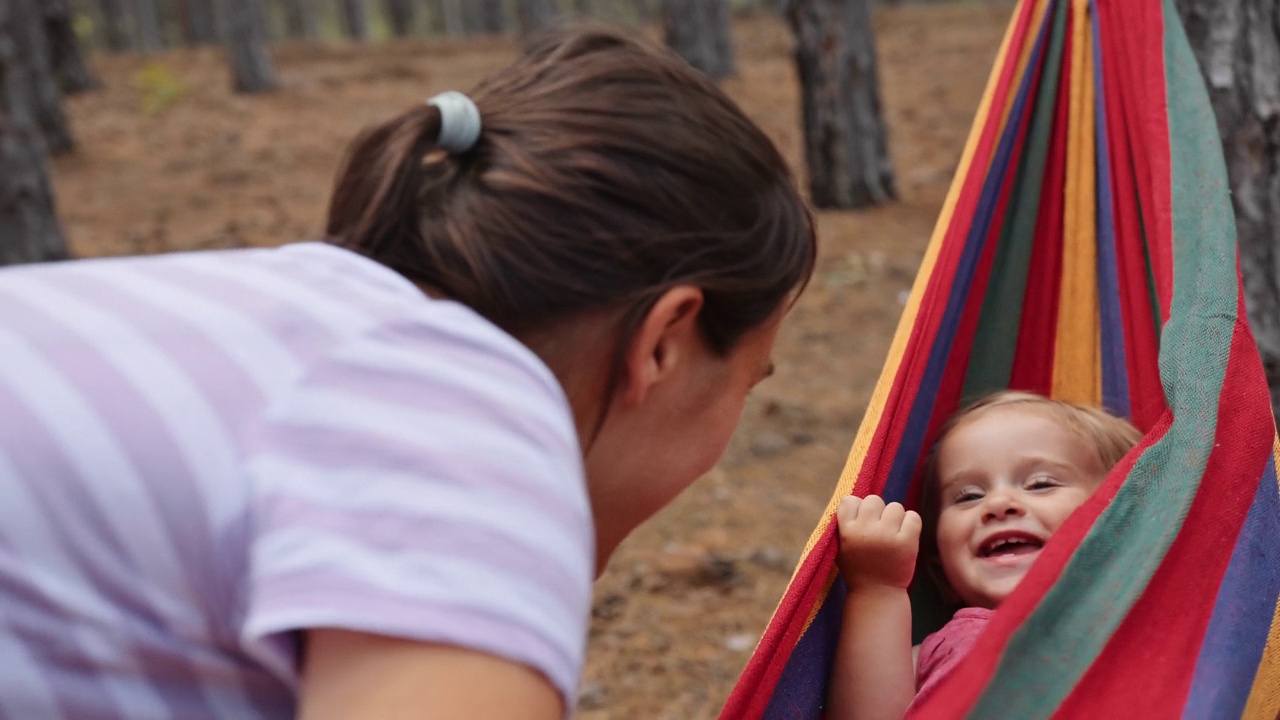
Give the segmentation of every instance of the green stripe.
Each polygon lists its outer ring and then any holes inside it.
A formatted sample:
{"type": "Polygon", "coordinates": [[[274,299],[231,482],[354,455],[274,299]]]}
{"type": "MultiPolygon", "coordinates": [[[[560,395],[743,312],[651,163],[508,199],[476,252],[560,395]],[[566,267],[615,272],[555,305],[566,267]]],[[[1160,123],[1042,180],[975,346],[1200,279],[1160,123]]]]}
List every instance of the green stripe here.
{"type": "Polygon", "coordinates": [[[1176,276],[1171,313],[1160,350],[1160,373],[1175,420],[1167,435],[1143,454],[1118,493],[1026,623],[1010,638],[995,675],[969,717],[976,718],[1049,718],[1083,676],[1146,587],[1176,537],[1200,483],[1215,436],[1218,403],[1225,376],[1229,347],[1236,319],[1235,231],[1218,131],[1203,82],[1171,0],[1164,0],[1166,76],[1172,163],[1172,206],[1176,276]]]}
{"type": "Polygon", "coordinates": [[[1043,185],[1055,118],[1059,84],[1062,71],[1069,2],[1059,1],[1056,8],[1028,134],[1024,139],[1024,150],[1006,211],[1010,218],[1002,227],[980,314],[963,389],[963,398],[970,399],[1007,387],[1015,358],[1043,185]]]}

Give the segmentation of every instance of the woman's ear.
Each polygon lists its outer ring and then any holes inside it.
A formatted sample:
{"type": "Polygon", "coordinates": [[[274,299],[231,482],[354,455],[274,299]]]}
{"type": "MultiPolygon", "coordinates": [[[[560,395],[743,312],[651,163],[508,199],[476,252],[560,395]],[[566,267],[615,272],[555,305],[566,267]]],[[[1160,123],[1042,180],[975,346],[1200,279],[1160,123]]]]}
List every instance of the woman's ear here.
{"type": "Polygon", "coordinates": [[[702,289],[692,285],[678,285],[667,290],[659,297],[639,324],[629,346],[624,351],[623,376],[619,385],[622,406],[634,407],[644,402],[652,393],[655,387],[671,378],[701,352],[706,352],[699,324],[699,316],[704,300],[702,289]]]}

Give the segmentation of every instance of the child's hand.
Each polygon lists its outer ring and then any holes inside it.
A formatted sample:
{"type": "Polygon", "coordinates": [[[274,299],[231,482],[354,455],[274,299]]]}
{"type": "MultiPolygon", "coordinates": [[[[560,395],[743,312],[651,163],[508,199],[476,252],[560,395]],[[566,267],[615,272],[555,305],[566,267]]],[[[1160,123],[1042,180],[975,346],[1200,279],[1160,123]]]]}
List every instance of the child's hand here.
{"type": "Polygon", "coordinates": [[[881,497],[872,495],[865,498],[850,496],[843,499],[838,507],[837,516],[840,540],[838,563],[846,584],[851,588],[873,586],[885,586],[904,589],[909,586],[914,572],[922,524],[920,516],[914,511],[907,511],[897,501],[886,505],[881,497]]]}

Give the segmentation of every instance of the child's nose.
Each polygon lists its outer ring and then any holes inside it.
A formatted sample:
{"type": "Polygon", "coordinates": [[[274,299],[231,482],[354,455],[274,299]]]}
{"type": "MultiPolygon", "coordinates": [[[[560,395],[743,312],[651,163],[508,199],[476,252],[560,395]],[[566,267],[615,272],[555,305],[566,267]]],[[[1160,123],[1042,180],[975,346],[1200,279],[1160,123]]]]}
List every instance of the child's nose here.
{"type": "Polygon", "coordinates": [[[1019,516],[1024,513],[1024,509],[1012,493],[1005,491],[988,492],[983,505],[983,520],[988,521],[1003,518],[1019,516]]]}

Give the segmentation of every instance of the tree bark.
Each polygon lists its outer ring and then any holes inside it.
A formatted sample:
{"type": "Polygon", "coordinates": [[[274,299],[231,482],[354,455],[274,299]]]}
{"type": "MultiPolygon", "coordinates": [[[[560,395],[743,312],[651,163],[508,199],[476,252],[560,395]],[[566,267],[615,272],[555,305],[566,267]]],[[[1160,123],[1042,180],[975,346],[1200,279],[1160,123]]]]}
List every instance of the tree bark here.
{"type": "Polygon", "coordinates": [[[29,96],[32,116],[43,137],[46,150],[55,154],[69,152],[75,147],[68,119],[61,106],[61,95],[51,63],[52,53],[45,30],[41,7],[42,0],[5,0],[10,7],[10,41],[14,43],[16,52],[23,57],[22,70],[17,76],[17,86],[29,96]]]}
{"type": "Polygon", "coordinates": [[[414,3],[410,0],[384,0],[386,13],[392,33],[397,37],[405,37],[413,33],[414,18],[414,3]]]}
{"type": "Polygon", "coordinates": [[[344,27],[351,38],[358,41],[364,41],[368,39],[368,24],[364,0],[341,0],[341,11],[344,27]]]}
{"type": "Polygon", "coordinates": [[[74,30],[72,10],[69,0],[44,0],[44,23],[50,51],[50,63],[63,91],[70,94],[88,91],[101,87],[101,83],[90,71],[85,61],[78,39],[74,30]]]}
{"type": "Polygon", "coordinates": [[[156,0],[133,0],[134,6],[134,14],[139,40],[139,48],[145,52],[156,52],[164,49],[165,45],[163,29],[156,0]]]}
{"type": "Polygon", "coordinates": [[[1260,352],[1271,391],[1273,410],[1280,415],[1280,5],[1274,0],[1175,0],[1206,82],[1223,143],[1234,207],[1245,298],[1250,324],[1260,352]]]}
{"type": "Polygon", "coordinates": [[[179,7],[181,13],[184,37],[188,45],[212,44],[217,41],[217,25],[216,16],[212,0],[182,0],[179,7]]]}
{"type": "Polygon", "coordinates": [[[104,18],[105,34],[108,46],[112,51],[119,52],[130,50],[133,46],[130,25],[128,8],[125,0],[101,0],[102,13],[104,18]]]}
{"type": "Polygon", "coordinates": [[[462,0],[432,0],[431,7],[434,24],[443,33],[450,36],[458,36],[466,34],[468,30],[462,0]]]}
{"type": "Polygon", "coordinates": [[[289,38],[296,39],[315,39],[319,37],[319,25],[313,0],[284,0],[283,5],[285,25],[285,30],[289,38]]]}
{"type": "Polygon", "coordinates": [[[227,43],[235,91],[243,93],[256,93],[274,90],[278,85],[272,60],[266,49],[266,31],[263,12],[258,0],[223,0],[227,23],[227,43]]]}
{"type": "Polygon", "coordinates": [[[665,42],[678,54],[713,81],[719,81],[733,74],[735,70],[734,65],[729,10],[726,0],[663,0],[661,8],[665,42]]]}
{"type": "Polygon", "coordinates": [[[505,6],[503,0],[463,0],[461,8],[462,23],[464,34],[473,35],[481,34],[488,35],[506,33],[508,25],[505,6]]]}
{"type": "Polygon", "coordinates": [[[517,13],[519,18],[521,33],[526,37],[547,31],[554,27],[558,19],[559,11],[557,2],[553,0],[517,0],[517,13]]]}
{"type": "Polygon", "coordinates": [[[66,243],[57,219],[52,188],[44,155],[45,143],[35,122],[30,89],[32,71],[22,50],[24,44],[20,37],[30,31],[29,25],[38,24],[34,15],[36,8],[22,0],[0,0],[0,265],[64,259],[68,257],[66,243]]]}
{"type": "Polygon", "coordinates": [[[885,203],[895,198],[893,175],[887,150],[887,132],[882,116],[868,0],[791,0],[786,11],[796,36],[796,59],[801,86],[806,155],[812,201],[821,208],[856,208],[885,203]]]}

